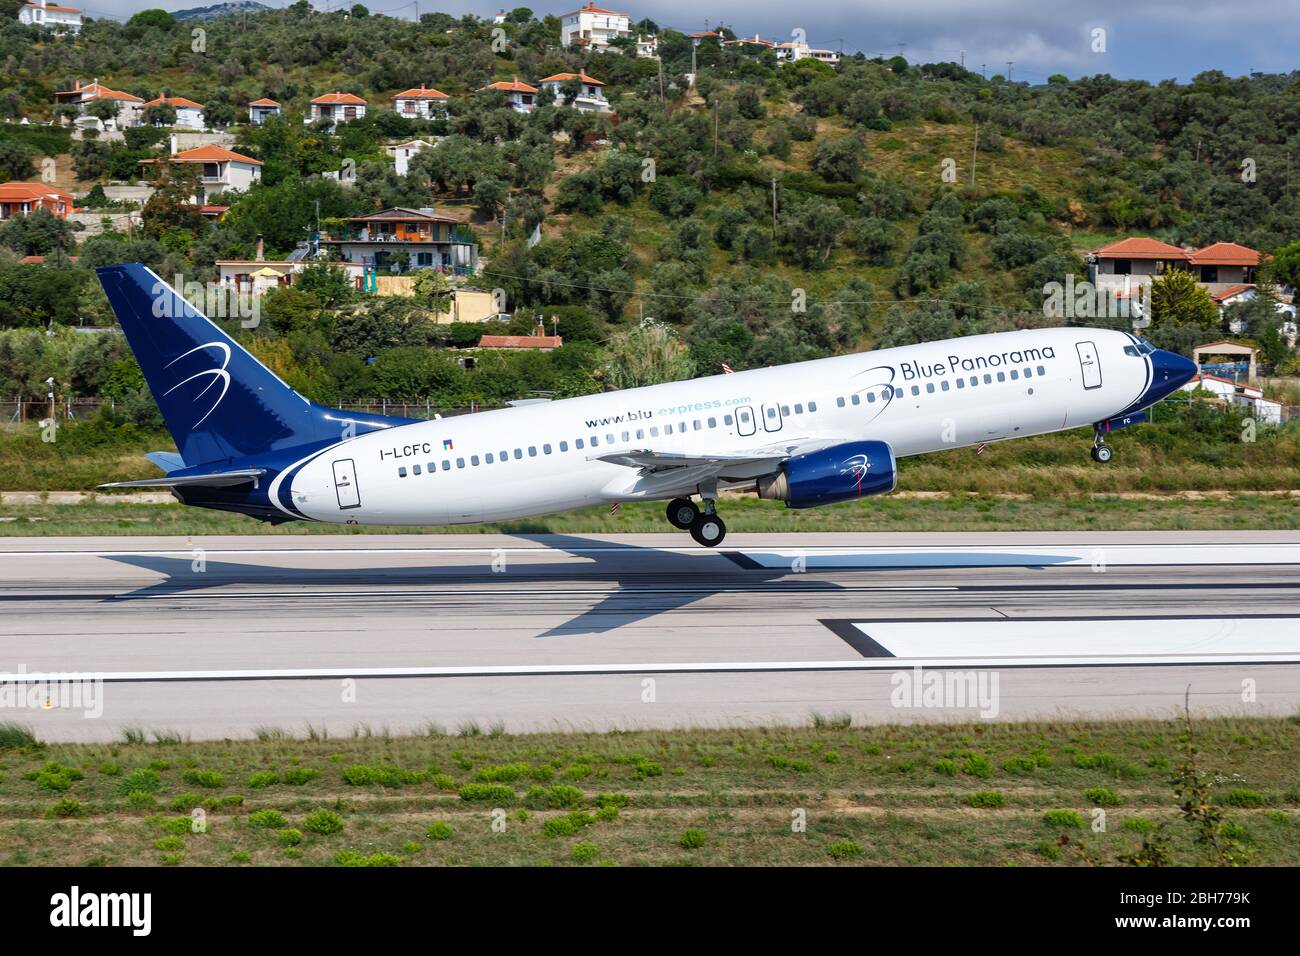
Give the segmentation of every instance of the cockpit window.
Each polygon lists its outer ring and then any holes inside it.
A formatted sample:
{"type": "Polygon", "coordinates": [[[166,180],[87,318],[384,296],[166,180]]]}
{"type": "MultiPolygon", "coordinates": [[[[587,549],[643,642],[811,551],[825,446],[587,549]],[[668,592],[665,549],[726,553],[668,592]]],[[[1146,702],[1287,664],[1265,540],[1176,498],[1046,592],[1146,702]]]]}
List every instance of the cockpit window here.
{"type": "Polygon", "coordinates": [[[1124,354],[1134,357],[1139,357],[1139,352],[1137,347],[1132,345],[1128,345],[1124,347],[1124,354]]]}
{"type": "Polygon", "coordinates": [[[1150,354],[1155,351],[1154,345],[1145,340],[1139,339],[1138,350],[1141,354],[1150,354]]]}

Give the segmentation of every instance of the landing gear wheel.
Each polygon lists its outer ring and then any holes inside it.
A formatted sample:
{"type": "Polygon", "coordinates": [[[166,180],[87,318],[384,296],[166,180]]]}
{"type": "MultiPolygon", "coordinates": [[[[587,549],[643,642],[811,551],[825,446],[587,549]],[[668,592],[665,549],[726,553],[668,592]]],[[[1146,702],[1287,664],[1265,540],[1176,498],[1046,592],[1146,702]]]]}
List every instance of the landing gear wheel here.
{"type": "Polygon", "coordinates": [[[706,547],[715,547],[721,543],[726,533],[726,526],[720,517],[715,514],[701,513],[690,527],[690,533],[696,542],[706,547]]]}
{"type": "Polygon", "coordinates": [[[669,502],[667,509],[667,517],[670,524],[681,530],[687,530],[691,528],[700,513],[696,505],[688,498],[676,498],[669,502]]]}
{"type": "Polygon", "coordinates": [[[1092,454],[1093,460],[1104,464],[1112,460],[1114,452],[1112,448],[1105,444],[1098,444],[1092,450],[1092,454]]]}

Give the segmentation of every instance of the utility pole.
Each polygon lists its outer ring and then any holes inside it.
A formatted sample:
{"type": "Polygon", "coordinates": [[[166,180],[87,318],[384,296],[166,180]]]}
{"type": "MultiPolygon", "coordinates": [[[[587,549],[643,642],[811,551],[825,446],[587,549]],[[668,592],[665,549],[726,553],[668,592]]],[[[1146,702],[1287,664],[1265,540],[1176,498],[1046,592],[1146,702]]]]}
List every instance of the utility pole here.
{"type": "Polygon", "coordinates": [[[981,64],[981,73],[983,79],[987,80],[987,64],[981,64]]]}
{"type": "Polygon", "coordinates": [[[715,96],[714,107],[715,120],[714,139],[714,158],[716,161],[718,154],[719,119],[718,99],[715,96]]]}
{"type": "Polygon", "coordinates": [[[974,129],[974,134],[972,148],[971,187],[975,186],[976,182],[976,170],[978,139],[978,123],[976,123],[974,129]]]}
{"type": "Polygon", "coordinates": [[[1007,68],[1007,82],[1010,83],[1011,81],[1013,61],[1006,61],[1007,68]]]}
{"type": "Polygon", "coordinates": [[[960,65],[964,71],[964,54],[965,56],[964,50],[960,52],[960,65]]]}
{"type": "Polygon", "coordinates": [[[771,181],[772,191],[772,235],[775,242],[777,231],[777,180],[774,176],[771,181]]]}

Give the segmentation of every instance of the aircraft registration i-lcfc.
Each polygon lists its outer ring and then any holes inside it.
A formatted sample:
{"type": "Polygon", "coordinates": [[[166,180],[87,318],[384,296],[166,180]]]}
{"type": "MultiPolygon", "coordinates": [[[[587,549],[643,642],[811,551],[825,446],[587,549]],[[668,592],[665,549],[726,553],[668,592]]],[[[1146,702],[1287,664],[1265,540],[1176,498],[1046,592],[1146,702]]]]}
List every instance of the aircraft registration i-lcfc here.
{"type": "Polygon", "coordinates": [[[1077,327],[1027,330],[972,336],[426,421],[345,411],[317,405],[294,391],[144,265],[136,263],[99,268],[98,275],[179,451],[149,453],[164,477],[103,485],[107,488],[167,487],[185,504],[246,514],[263,520],[422,526],[499,521],[630,500],[667,500],[667,520],[706,547],[720,544],[727,530],[716,506],[721,489],[747,489],[799,509],[884,494],[896,488],[896,458],[1093,425],[1093,460],[1111,461],[1107,433],[1144,420],[1145,410],[1187,382],[1198,371],[1192,362],[1125,332],[1077,327]]]}

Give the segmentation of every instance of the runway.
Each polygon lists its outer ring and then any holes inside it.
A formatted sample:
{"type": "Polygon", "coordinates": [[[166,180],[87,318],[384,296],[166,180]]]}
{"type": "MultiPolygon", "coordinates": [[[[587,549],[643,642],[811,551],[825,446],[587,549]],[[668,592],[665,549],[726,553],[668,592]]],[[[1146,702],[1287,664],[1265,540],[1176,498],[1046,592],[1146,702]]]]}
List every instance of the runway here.
{"type": "Polygon", "coordinates": [[[805,723],[814,715],[848,714],[862,722],[1172,715],[1189,689],[1195,712],[1256,715],[1300,712],[1300,537],[1291,532],[1173,533],[855,534],[731,535],[718,553],[696,547],[686,535],[568,536],[473,535],[18,538],[0,540],[0,719],[30,724],[43,740],[120,740],[124,727],[210,738],[250,736],[261,727],[340,734],[502,726],[511,731],[805,723]],[[927,674],[944,678],[935,695],[917,693],[927,674]]]}

